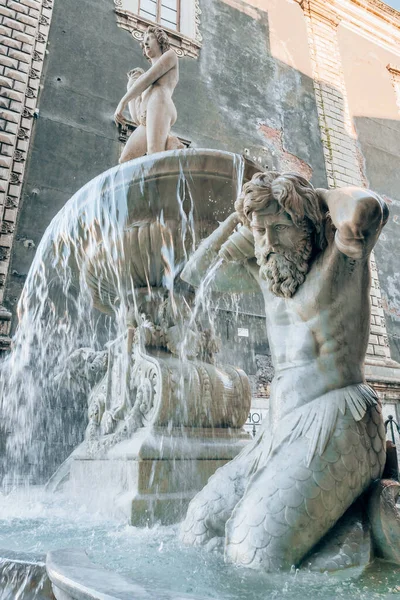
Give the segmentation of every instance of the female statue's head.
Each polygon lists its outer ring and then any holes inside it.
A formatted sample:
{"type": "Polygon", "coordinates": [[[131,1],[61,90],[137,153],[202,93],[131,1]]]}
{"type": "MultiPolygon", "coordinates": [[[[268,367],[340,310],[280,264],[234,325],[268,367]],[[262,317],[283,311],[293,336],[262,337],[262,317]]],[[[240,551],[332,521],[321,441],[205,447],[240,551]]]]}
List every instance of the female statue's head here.
{"type": "Polygon", "coordinates": [[[153,26],[149,26],[144,35],[142,46],[143,50],[143,54],[149,59],[154,58],[160,50],[162,55],[164,53],[170,49],[170,44],[168,36],[164,30],[159,27],[153,26]]]}

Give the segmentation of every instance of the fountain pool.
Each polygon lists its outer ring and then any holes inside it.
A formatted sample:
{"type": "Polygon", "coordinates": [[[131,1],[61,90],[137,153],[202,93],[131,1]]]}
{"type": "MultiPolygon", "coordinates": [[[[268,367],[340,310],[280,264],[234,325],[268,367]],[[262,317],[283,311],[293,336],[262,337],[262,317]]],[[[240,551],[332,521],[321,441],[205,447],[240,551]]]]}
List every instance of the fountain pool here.
{"type": "Polygon", "coordinates": [[[207,552],[202,549],[184,547],[178,540],[178,525],[138,528],[130,526],[125,522],[109,519],[99,513],[93,514],[91,508],[80,502],[77,498],[59,494],[50,494],[40,487],[12,492],[6,496],[0,496],[0,548],[7,548],[18,553],[27,552],[45,554],[50,551],[68,548],[84,550],[92,562],[102,569],[114,571],[148,590],[169,590],[178,598],[183,594],[218,600],[251,600],[272,599],[303,600],[307,597],[317,600],[368,600],[397,598],[400,591],[400,568],[383,561],[376,561],[365,570],[356,568],[328,574],[294,570],[290,573],[265,574],[225,564],[221,551],[207,552]]]}

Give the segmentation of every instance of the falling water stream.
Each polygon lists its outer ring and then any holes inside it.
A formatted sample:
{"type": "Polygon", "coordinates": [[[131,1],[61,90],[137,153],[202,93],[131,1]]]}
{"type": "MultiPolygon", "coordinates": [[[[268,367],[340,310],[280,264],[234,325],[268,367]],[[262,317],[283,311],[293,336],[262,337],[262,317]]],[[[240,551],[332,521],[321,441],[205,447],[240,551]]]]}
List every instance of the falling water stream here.
{"type": "MultiPolygon", "coordinates": [[[[81,440],[86,422],[86,403],[90,378],[102,365],[103,353],[109,342],[126,333],[128,312],[133,313],[136,323],[141,321],[143,292],[150,298],[162,287],[175,315],[183,308],[178,305],[179,287],[179,273],[196,243],[195,212],[194,197],[198,188],[188,167],[191,152],[186,152],[183,157],[175,157],[172,184],[165,188],[170,196],[166,203],[153,172],[158,170],[150,159],[124,167],[117,167],[96,178],[77,193],[56,216],[44,234],[29,272],[18,307],[19,322],[10,356],[3,362],[1,370],[1,395],[2,435],[6,437],[6,451],[3,463],[2,485],[10,488],[22,482],[44,482],[81,440]],[[140,260],[130,260],[132,254],[140,255],[140,260]],[[143,239],[147,242],[145,257],[143,239]],[[93,303],[103,311],[94,310],[93,303]]],[[[232,171],[236,190],[243,176],[243,163],[232,155],[235,162],[232,171]]],[[[190,308],[185,300],[184,307],[193,326],[190,308]]],[[[218,199],[209,197],[211,209],[218,199]]],[[[183,339],[181,357],[185,360],[183,339]]]]}
{"type": "MultiPolygon", "coordinates": [[[[226,565],[221,554],[180,546],[176,526],[137,529],[93,511],[89,503],[66,492],[53,494],[44,491],[43,484],[82,440],[87,422],[87,398],[92,385],[104,371],[108,344],[126,333],[128,322],[134,322],[137,334],[135,343],[143,344],[146,333],[146,307],[154,294],[168,304],[170,314],[179,321],[182,333],[178,351],[183,373],[191,342],[190,333],[201,327],[215,332],[214,318],[219,300],[211,295],[211,283],[220,263],[215,262],[203,280],[195,299],[179,279],[179,273],[198,242],[232,211],[235,196],[243,181],[244,163],[241,157],[224,153],[231,163],[231,174],[220,186],[207,187],[207,178],[191,169],[193,164],[203,169],[200,151],[166,152],[164,158],[138,160],[107,171],[77,192],[53,220],[43,237],[28,275],[18,309],[18,325],[11,354],[0,365],[1,409],[0,435],[3,440],[4,452],[1,458],[0,547],[16,551],[45,553],[52,549],[69,547],[84,548],[95,562],[129,576],[141,585],[200,595],[207,598],[252,600],[263,598],[303,599],[307,596],[314,598],[358,598],[368,600],[396,593],[399,570],[376,565],[362,575],[356,570],[335,576],[298,572],[282,575],[266,575],[226,565]]],[[[12,598],[0,591],[0,598],[12,598]]],[[[231,310],[236,303],[229,299],[231,310]]]]}

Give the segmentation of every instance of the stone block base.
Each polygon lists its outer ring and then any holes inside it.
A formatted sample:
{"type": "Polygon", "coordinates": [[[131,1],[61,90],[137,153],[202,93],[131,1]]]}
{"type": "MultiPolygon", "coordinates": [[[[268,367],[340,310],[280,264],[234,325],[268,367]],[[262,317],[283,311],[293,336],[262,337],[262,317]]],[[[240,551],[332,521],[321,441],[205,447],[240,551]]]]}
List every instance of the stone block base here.
{"type": "Polygon", "coordinates": [[[133,498],[129,497],[126,509],[126,513],[129,519],[129,524],[133,526],[140,527],[150,526],[156,523],[163,525],[168,525],[180,522],[185,518],[188,506],[196,491],[187,494],[181,493],[157,495],[152,494],[146,495],[138,495],[133,498]]]}
{"type": "Polygon", "coordinates": [[[113,516],[124,516],[133,526],[144,526],[159,523],[165,525],[177,522],[184,518],[190,500],[207,482],[209,478],[217,469],[225,464],[228,460],[87,460],[75,459],[71,469],[69,489],[85,499],[93,510],[105,511],[113,516]]]}
{"type": "Polygon", "coordinates": [[[165,525],[178,522],[184,518],[189,503],[196,493],[201,490],[215,471],[237,455],[251,438],[241,430],[214,430],[213,437],[207,430],[199,430],[185,435],[174,432],[168,435],[160,431],[142,431],[135,435],[133,439],[119,443],[102,456],[91,457],[88,452],[88,447],[84,444],[73,454],[70,466],[70,476],[67,489],[75,495],[81,496],[87,505],[94,511],[101,511],[113,516],[123,517],[133,526],[144,526],[159,523],[165,525]]]}

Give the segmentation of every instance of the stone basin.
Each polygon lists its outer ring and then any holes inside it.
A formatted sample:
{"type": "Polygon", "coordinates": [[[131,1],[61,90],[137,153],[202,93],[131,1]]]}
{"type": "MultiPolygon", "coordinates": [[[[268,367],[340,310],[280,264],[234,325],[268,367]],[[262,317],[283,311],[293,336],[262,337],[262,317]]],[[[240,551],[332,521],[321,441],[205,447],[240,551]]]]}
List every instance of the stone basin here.
{"type": "Polygon", "coordinates": [[[257,167],[239,155],[217,150],[201,149],[160,152],[156,157],[146,156],[111,169],[95,179],[78,191],[62,212],[58,237],[52,231],[53,247],[61,260],[66,256],[73,271],[83,271],[85,280],[92,292],[94,305],[103,312],[109,313],[124,294],[128,301],[134,291],[138,293],[172,286],[194,247],[233,211],[233,205],[243,182],[252,176],[257,167]]]}

